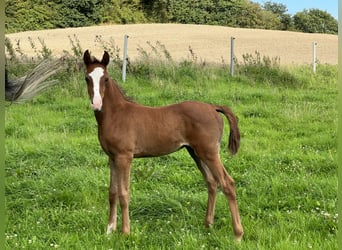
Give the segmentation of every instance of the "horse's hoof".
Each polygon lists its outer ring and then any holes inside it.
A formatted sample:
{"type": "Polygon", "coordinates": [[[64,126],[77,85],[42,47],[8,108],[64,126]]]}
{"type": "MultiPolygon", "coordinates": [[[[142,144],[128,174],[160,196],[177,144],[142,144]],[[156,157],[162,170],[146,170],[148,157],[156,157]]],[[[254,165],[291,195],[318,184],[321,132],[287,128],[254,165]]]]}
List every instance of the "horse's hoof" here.
{"type": "Polygon", "coordinates": [[[242,241],[243,235],[245,233],[241,232],[239,235],[235,235],[235,240],[239,243],[242,241]]]}
{"type": "Polygon", "coordinates": [[[115,226],[112,222],[112,224],[109,224],[107,227],[106,235],[107,234],[108,235],[112,233],[114,230],[115,232],[115,226]]]}

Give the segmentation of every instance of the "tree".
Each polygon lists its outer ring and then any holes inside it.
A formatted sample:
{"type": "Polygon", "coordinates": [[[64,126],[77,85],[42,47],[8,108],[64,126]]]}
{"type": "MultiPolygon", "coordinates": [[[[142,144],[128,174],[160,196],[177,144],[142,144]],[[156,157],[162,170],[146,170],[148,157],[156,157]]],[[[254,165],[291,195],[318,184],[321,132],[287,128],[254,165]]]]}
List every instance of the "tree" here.
{"type": "Polygon", "coordinates": [[[262,5],[249,0],[128,0],[10,0],[5,0],[6,28],[6,32],[18,32],[28,30],[33,30],[63,27],[75,27],[91,25],[95,25],[101,23],[118,23],[122,24],[129,23],[159,22],[164,23],[168,22],[219,25],[234,27],[291,30],[295,29],[304,32],[337,33],[338,28],[337,21],[329,13],[317,9],[305,10],[296,14],[293,18],[287,13],[287,8],[284,4],[274,3],[269,0],[262,5]]]}
{"type": "Polygon", "coordinates": [[[101,22],[110,23],[121,23],[125,24],[130,23],[143,23],[147,21],[145,14],[143,10],[143,5],[141,0],[120,0],[122,1],[114,0],[102,0],[104,4],[101,4],[102,8],[100,13],[102,20],[101,22]]]}
{"type": "Polygon", "coordinates": [[[168,5],[169,21],[173,22],[184,23],[206,24],[219,25],[225,25],[233,27],[262,27],[264,23],[262,19],[261,8],[259,4],[253,3],[248,0],[205,0],[201,1],[195,0],[169,0],[168,5]]]}
{"type": "Polygon", "coordinates": [[[296,13],[293,18],[295,29],[296,29],[303,32],[312,33],[322,33],[337,34],[338,30],[338,23],[336,19],[328,13],[328,12],[317,9],[308,9],[310,10],[305,10],[301,12],[296,13]]]}
{"type": "Polygon", "coordinates": [[[103,1],[101,0],[55,0],[58,4],[58,9],[59,17],[57,23],[57,27],[77,27],[100,23],[101,19],[99,13],[100,7],[103,1]]]}
{"type": "Polygon", "coordinates": [[[266,1],[263,6],[264,10],[269,11],[270,11],[276,15],[279,20],[281,24],[281,25],[280,29],[285,30],[289,30],[293,27],[291,15],[286,13],[288,10],[286,6],[286,5],[279,3],[275,3],[270,1],[266,1]]]}
{"type": "Polygon", "coordinates": [[[169,10],[168,5],[169,7],[169,0],[141,0],[141,3],[143,7],[143,10],[146,15],[149,19],[149,20],[162,23],[169,22],[170,19],[169,14],[169,10]]]}
{"type": "Polygon", "coordinates": [[[57,6],[54,2],[49,1],[37,0],[39,1],[29,0],[24,1],[18,0],[5,0],[5,11],[6,19],[5,23],[6,31],[14,32],[30,30],[45,29],[54,28],[57,16],[56,10],[57,6]]]}
{"type": "Polygon", "coordinates": [[[286,5],[280,3],[276,3],[269,1],[268,1],[264,3],[263,8],[266,10],[270,11],[279,16],[280,16],[287,12],[288,10],[286,6],[286,5]]]}

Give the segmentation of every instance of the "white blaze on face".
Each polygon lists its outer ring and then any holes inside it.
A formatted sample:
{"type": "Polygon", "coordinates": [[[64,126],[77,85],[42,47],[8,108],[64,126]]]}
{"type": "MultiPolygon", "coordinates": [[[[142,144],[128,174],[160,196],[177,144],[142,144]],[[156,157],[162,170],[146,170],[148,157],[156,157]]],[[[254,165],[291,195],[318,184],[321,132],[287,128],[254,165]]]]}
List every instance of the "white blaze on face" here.
{"type": "Polygon", "coordinates": [[[93,92],[94,94],[91,106],[94,111],[100,111],[102,107],[102,98],[100,94],[100,80],[101,78],[104,74],[104,69],[100,67],[98,67],[94,69],[89,75],[92,79],[93,83],[93,92]]]}

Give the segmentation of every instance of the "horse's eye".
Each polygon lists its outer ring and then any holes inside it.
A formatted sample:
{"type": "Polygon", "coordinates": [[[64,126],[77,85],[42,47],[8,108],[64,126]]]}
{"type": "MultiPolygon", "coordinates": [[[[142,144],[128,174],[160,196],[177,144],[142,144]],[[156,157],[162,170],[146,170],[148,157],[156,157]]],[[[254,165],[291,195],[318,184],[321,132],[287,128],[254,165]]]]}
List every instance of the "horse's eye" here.
{"type": "Polygon", "coordinates": [[[87,85],[90,81],[90,80],[89,76],[85,76],[85,80],[87,83],[87,85]]]}
{"type": "Polygon", "coordinates": [[[108,76],[107,78],[106,76],[104,80],[105,82],[105,84],[107,84],[109,80],[108,76]]]}

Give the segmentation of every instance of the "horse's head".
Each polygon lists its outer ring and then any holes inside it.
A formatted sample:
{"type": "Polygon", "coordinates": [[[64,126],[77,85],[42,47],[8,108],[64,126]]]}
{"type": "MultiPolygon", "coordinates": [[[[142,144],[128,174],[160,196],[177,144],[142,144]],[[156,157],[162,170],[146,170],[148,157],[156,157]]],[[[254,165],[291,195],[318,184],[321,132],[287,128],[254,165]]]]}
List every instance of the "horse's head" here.
{"type": "Polygon", "coordinates": [[[109,62],[109,54],[105,51],[103,55],[101,62],[95,58],[91,56],[88,50],[86,50],[83,57],[84,62],[86,66],[86,72],[85,79],[87,83],[88,88],[88,92],[91,102],[91,106],[94,111],[101,111],[106,87],[109,81],[109,76],[106,68],[109,62]]]}

